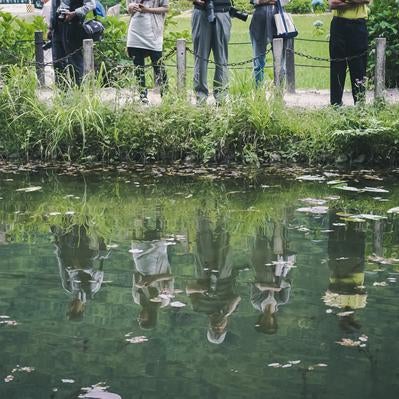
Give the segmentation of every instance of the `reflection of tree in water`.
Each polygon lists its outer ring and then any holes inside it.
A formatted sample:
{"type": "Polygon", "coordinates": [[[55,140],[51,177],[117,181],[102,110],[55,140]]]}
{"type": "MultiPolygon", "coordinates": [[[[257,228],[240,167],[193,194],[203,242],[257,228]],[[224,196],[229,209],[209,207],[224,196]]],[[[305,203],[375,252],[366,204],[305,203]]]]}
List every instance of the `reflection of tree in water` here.
{"type": "Polygon", "coordinates": [[[219,216],[214,227],[209,217],[199,212],[198,217],[196,243],[196,262],[195,269],[196,281],[188,283],[186,291],[191,300],[194,312],[207,314],[209,323],[207,333],[208,341],[215,344],[221,344],[225,339],[227,332],[228,318],[236,309],[241,299],[235,292],[235,282],[237,275],[233,269],[230,248],[230,235],[226,228],[226,223],[222,216],[219,216]]]}
{"type": "Polygon", "coordinates": [[[141,328],[146,329],[151,329],[156,326],[158,318],[159,309],[168,306],[174,291],[174,281],[171,270],[168,254],[168,246],[174,243],[162,238],[164,224],[161,208],[157,208],[154,222],[150,217],[145,217],[137,222],[140,224],[135,228],[131,251],[133,256],[134,266],[132,289],[133,298],[135,303],[141,306],[138,321],[141,328]]]}
{"type": "Polygon", "coordinates": [[[258,228],[252,250],[252,261],[255,271],[255,280],[251,285],[251,301],[254,308],[261,312],[255,327],[257,331],[268,334],[275,334],[278,328],[276,315],[279,306],[288,303],[291,289],[291,282],[288,275],[295,262],[295,255],[288,248],[288,236],[286,226],[284,222],[274,221],[276,222],[265,222],[263,226],[258,228]]]}
{"type": "Polygon", "coordinates": [[[346,332],[354,332],[360,329],[361,325],[355,318],[355,310],[364,308],[366,306],[367,294],[364,285],[365,253],[365,244],[366,234],[358,223],[348,223],[344,226],[339,225],[341,221],[336,214],[330,213],[330,229],[333,230],[329,235],[328,246],[328,263],[330,271],[330,283],[323,299],[326,305],[338,308],[347,313],[339,317],[340,323],[340,327],[346,332]]]}
{"type": "Polygon", "coordinates": [[[108,256],[104,241],[101,237],[93,236],[88,236],[88,229],[87,225],[73,225],[68,228],[62,228],[58,226],[52,226],[51,230],[54,235],[56,249],[56,253],[62,285],[66,292],[72,296],[68,314],[69,320],[80,320],[83,316],[84,311],[87,300],[92,298],[100,289],[104,278],[103,266],[103,262],[108,256]]]}

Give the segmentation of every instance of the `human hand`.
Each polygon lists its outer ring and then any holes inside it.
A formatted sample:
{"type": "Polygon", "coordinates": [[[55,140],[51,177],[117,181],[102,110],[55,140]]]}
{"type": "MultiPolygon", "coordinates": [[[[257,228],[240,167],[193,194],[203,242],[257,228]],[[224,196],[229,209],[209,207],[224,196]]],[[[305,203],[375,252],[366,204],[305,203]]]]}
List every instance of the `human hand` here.
{"type": "Polygon", "coordinates": [[[150,13],[151,11],[149,7],[147,7],[140,3],[138,6],[139,6],[139,12],[144,13],[150,13]]]}
{"type": "Polygon", "coordinates": [[[53,34],[51,29],[48,29],[47,34],[47,40],[51,40],[50,41],[52,40],[52,36],[53,34]]]}
{"type": "Polygon", "coordinates": [[[130,3],[132,4],[129,4],[128,8],[128,12],[132,14],[132,13],[139,12],[140,12],[140,9],[139,4],[135,3],[130,3]]]}
{"type": "Polygon", "coordinates": [[[65,13],[65,20],[66,22],[70,22],[74,17],[75,19],[76,14],[73,10],[72,12],[69,11],[65,13]]]}

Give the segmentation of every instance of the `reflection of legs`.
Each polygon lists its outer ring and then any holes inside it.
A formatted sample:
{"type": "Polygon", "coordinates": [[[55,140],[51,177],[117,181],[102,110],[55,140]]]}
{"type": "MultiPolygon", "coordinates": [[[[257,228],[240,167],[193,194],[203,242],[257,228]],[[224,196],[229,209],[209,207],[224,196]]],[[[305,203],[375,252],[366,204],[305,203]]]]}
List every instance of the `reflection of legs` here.
{"type": "Polygon", "coordinates": [[[211,43],[211,33],[212,25],[208,22],[205,11],[194,9],[192,17],[192,33],[194,53],[196,54],[194,64],[194,91],[199,102],[205,101],[209,93],[207,84],[208,60],[210,55],[211,43]]]}
{"type": "Polygon", "coordinates": [[[228,43],[230,38],[231,20],[229,13],[225,12],[226,13],[216,13],[216,18],[211,43],[212,50],[214,55],[215,67],[214,81],[213,83],[215,101],[220,101],[225,96],[228,84],[228,68],[226,64],[228,63],[228,43]]]}
{"type": "MultiPolygon", "coordinates": [[[[331,105],[342,105],[342,98],[345,84],[346,70],[347,65],[346,61],[332,61],[330,64],[330,101],[331,105]]],[[[330,38],[330,42],[329,46],[330,50],[330,59],[344,58],[347,56],[346,51],[346,45],[345,26],[339,23],[337,19],[334,17],[331,23],[330,38]]]]}
{"type": "Polygon", "coordinates": [[[151,51],[150,55],[151,61],[153,65],[155,81],[155,84],[160,87],[161,96],[162,96],[167,87],[167,77],[165,68],[162,59],[162,51],[151,51]]]}

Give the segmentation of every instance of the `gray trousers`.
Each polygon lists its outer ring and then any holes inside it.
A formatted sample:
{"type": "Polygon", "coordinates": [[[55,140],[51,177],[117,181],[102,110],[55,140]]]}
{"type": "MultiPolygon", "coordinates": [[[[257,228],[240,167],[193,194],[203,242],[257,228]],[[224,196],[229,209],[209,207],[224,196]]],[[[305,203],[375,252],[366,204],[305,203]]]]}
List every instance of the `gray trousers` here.
{"type": "Polygon", "coordinates": [[[209,93],[207,84],[208,60],[210,56],[210,51],[212,50],[215,63],[215,71],[213,84],[214,96],[217,101],[221,100],[225,93],[228,85],[228,68],[226,64],[228,63],[228,43],[230,38],[231,24],[231,19],[228,12],[219,13],[215,13],[216,20],[213,24],[208,22],[205,10],[194,9],[192,17],[192,33],[194,54],[196,54],[194,66],[194,90],[197,97],[197,101],[205,101],[209,93]]]}

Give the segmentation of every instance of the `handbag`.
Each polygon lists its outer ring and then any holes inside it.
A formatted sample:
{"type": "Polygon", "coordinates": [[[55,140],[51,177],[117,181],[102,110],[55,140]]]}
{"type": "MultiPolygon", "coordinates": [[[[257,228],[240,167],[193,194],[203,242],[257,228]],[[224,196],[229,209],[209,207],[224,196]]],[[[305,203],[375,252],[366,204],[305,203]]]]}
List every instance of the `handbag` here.
{"type": "Polygon", "coordinates": [[[84,38],[87,39],[93,39],[93,41],[101,41],[102,39],[103,33],[105,29],[104,25],[99,21],[95,19],[85,21],[82,25],[84,33],[84,38]]]}
{"type": "Polygon", "coordinates": [[[280,0],[276,0],[277,13],[274,15],[274,19],[276,31],[273,38],[281,38],[285,39],[297,37],[298,33],[295,27],[292,18],[290,14],[286,13],[281,4],[280,0]]]}

